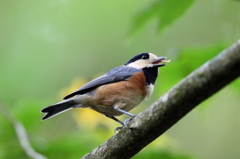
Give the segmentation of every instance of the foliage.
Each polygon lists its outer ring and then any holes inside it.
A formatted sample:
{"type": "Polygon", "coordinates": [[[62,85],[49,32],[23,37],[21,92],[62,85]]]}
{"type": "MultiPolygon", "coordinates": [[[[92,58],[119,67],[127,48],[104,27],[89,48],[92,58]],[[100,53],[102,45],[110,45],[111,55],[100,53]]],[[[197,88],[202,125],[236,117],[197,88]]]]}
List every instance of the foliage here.
{"type": "MultiPolygon", "coordinates": [[[[95,113],[90,110],[71,110],[60,115],[45,121],[41,121],[43,114],[39,111],[44,107],[59,101],[69,92],[73,91],[91,79],[93,75],[98,75],[124,63],[130,57],[140,52],[150,51],[161,56],[166,56],[173,61],[160,70],[160,74],[152,98],[132,111],[136,114],[140,112],[192,71],[238,39],[240,35],[239,28],[239,4],[232,1],[204,1],[184,0],[180,2],[176,0],[132,1],[87,1],[50,1],[44,0],[31,2],[3,1],[0,7],[1,12],[0,19],[2,26],[0,30],[0,71],[1,77],[0,88],[0,104],[4,103],[10,111],[25,127],[32,147],[38,152],[49,158],[79,158],[95,148],[113,135],[113,129],[118,126],[116,122],[112,121],[101,115],[95,113]],[[131,44],[124,43],[127,35],[136,35],[131,44]],[[154,31],[158,31],[157,40],[154,31]],[[154,19],[157,25],[151,23],[154,19]]],[[[240,158],[239,150],[227,150],[227,147],[231,148],[240,146],[235,134],[239,128],[239,120],[233,114],[239,111],[239,93],[240,83],[237,79],[221,96],[214,96],[212,102],[206,106],[211,110],[215,103],[219,112],[210,114],[203,120],[202,116],[191,116],[180,122],[171,130],[151,144],[132,158],[150,158],[183,159],[195,158],[195,156],[207,158],[240,158]],[[219,132],[226,132],[222,138],[218,137],[219,132]],[[229,101],[227,108],[223,103],[229,101]],[[192,133],[198,137],[191,137],[192,133]],[[211,141],[206,146],[205,142],[211,141]]],[[[0,106],[0,158],[15,158],[24,159],[29,158],[24,151],[19,142],[13,124],[6,116],[0,106]]]]}
{"type": "Polygon", "coordinates": [[[134,34],[138,32],[145,25],[154,18],[157,20],[158,27],[158,32],[161,33],[170,25],[184,14],[191,5],[193,4],[194,0],[183,0],[180,2],[177,0],[157,0],[155,1],[150,3],[141,10],[136,15],[133,22],[133,26],[130,32],[130,33],[134,34]]]}

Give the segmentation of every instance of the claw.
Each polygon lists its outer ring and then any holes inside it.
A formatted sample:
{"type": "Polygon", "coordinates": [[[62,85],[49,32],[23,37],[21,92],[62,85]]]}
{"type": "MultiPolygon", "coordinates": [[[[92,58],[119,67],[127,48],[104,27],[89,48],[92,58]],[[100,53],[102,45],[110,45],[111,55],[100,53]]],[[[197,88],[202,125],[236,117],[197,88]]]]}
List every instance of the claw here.
{"type": "Polygon", "coordinates": [[[131,119],[132,118],[128,119],[127,119],[123,122],[125,127],[126,127],[126,125],[131,119]]]}
{"type": "Polygon", "coordinates": [[[123,122],[123,126],[121,127],[119,127],[115,128],[114,132],[115,136],[119,130],[120,131],[122,128],[127,126],[127,123],[132,119],[130,118],[131,119],[127,119],[123,122]]]}
{"type": "Polygon", "coordinates": [[[118,131],[119,131],[124,127],[122,126],[123,127],[118,127],[114,129],[114,134],[116,135],[118,131]]]}

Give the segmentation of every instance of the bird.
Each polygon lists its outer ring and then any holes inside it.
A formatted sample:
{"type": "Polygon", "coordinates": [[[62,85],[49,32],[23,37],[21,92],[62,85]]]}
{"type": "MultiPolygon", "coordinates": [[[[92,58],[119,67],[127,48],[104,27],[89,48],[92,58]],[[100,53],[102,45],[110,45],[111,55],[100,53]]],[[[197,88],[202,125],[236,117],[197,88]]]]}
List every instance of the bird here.
{"type": "Polygon", "coordinates": [[[166,65],[171,60],[166,60],[165,61],[166,57],[159,57],[153,54],[154,53],[145,52],[137,55],[133,57],[125,64],[120,66],[113,69],[101,76],[89,82],[81,87],[77,90],[65,96],[61,102],[51,105],[46,107],[41,110],[42,113],[47,113],[43,116],[42,120],[44,120],[59,114],[73,108],[88,108],[93,110],[104,115],[109,118],[114,120],[122,125],[121,127],[117,127],[114,131],[115,132],[123,128],[127,123],[131,119],[127,119],[123,122],[115,117],[125,114],[133,118],[135,115],[128,112],[139,105],[143,100],[147,100],[151,95],[153,91],[155,82],[158,76],[158,68],[166,65]]]}

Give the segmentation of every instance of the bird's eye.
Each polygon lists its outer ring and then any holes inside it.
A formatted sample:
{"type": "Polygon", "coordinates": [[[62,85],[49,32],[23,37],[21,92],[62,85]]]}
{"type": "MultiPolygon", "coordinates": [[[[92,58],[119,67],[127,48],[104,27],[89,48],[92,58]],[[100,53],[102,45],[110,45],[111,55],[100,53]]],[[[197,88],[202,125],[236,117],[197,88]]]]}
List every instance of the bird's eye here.
{"type": "Polygon", "coordinates": [[[143,59],[148,59],[148,56],[147,55],[143,55],[142,58],[143,59]]]}

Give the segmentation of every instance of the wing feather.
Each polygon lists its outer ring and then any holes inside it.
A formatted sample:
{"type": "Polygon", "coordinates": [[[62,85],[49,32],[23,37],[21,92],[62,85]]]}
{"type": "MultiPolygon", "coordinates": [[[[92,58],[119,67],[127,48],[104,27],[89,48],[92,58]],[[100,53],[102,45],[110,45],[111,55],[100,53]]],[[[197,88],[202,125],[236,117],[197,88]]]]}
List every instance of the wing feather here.
{"type": "Polygon", "coordinates": [[[140,72],[140,70],[130,67],[124,66],[120,66],[111,70],[105,74],[89,82],[74,92],[68,95],[63,98],[64,100],[72,97],[79,94],[83,94],[88,92],[102,85],[112,83],[121,81],[129,79],[134,73],[140,72]]]}

